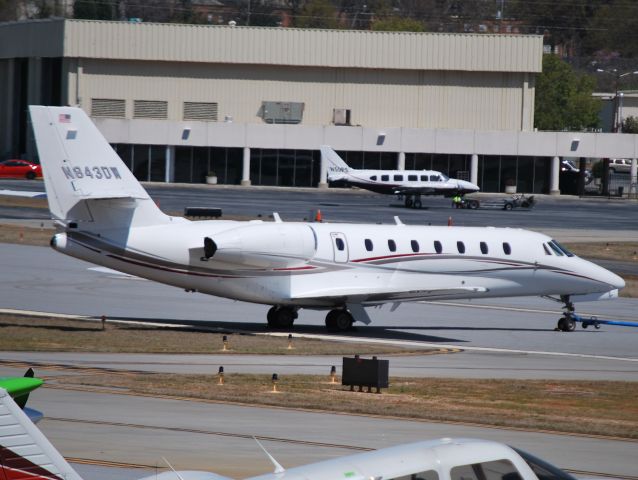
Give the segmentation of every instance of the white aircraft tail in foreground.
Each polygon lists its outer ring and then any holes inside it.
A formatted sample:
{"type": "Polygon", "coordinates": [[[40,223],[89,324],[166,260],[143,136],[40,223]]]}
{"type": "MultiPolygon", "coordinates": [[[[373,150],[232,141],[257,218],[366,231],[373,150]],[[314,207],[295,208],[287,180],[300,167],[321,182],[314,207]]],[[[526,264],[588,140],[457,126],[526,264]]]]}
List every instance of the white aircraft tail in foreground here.
{"type": "MultiPolygon", "coordinates": [[[[474,479],[535,480],[539,478],[551,478],[565,480],[575,480],[570,475],[526,453],[495,442],[470,439],[447,439],[425,441],[352,455],[288,469],[284,469],[277,463],[276,471],[245,480],[333,480],[337,479],[358,480],[381,479],[405,480],[474,479]]],[[[0,389],[0,478],[7,480],[83,480],[78,474],[15,403],[4,389],[0,389]]],[[[171,470],[145,477],[141,480],[231,480],[230,478],[203,471],[174,471],[171,466],[171,470]]]]}
{"type": "Polygon", "coordinates": [[[431,170],[384,170],[354,169],[348,166],[338,154],[330,146],[320,146],[323,158],[328,162],[328,181],[361,188],[378,193],[405,196],[405,207],[422,208],[421,195],[440,195],[451,197],[456,194],[462,194],[477,192],[481,189],[476,185],[468,181],[450,178],[440,172],[431,170]]]}
{"type": "Polygon", "coordinates": [[[551,296],[565,304],[565,315],[559,320],[559,329],[571,330],[575,327],[573,300],[614,298],[625,283],[619,276],[574,255],[546,235],[519,229],[501,228],[407,226],[397,219],[394,225],[282,222],[277,214],[274,222],[212,220],[195,222],[163,214],[80,108],[31,106],[30,111],[51,212],[62,230],[51,239],[51,246],[60,252],[118,271],[197,292],[273,306],[266,315],[270,327],[291,328],[300,308],[327,309],[326,326],[333,330],[348,330],[354,321],[371,322],[364,307],[434,299],[462,299],[519,296],[551,296]]]}

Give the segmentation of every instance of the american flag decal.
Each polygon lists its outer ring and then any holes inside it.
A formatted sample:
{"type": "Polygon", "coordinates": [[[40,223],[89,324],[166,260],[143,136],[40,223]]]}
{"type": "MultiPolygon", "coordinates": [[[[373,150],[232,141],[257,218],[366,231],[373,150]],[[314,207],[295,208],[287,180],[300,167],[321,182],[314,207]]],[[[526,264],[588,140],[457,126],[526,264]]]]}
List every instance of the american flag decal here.
{"type": "Polygon", "coordinates": [[[59,114],[59,123],[70,123],[71,119],[71,115],[69,114],[59,114]]]}

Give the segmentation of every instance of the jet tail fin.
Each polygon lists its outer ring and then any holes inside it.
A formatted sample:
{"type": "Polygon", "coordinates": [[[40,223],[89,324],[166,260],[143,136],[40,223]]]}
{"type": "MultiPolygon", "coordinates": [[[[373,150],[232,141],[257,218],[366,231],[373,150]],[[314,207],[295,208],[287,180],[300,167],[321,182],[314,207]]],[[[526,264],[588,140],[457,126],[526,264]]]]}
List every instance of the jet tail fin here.
{"type": "Polygon", "coordinates": [[[70,107],[29,106],[30,115],[43,173],[49,206],[53,218],[66,224],[73,223],[91,222],[94,227],[115,228],[149,225],[169,222],[169,217],[162,213],[132,173],[114,151],[104,137],[82,109],[70,107]]]}
{"type": "Polygon", "coordinates": [[[327,171],[329,180],[335,179],[335,180],[348,173],[352,171],[352,170],[343,160],[331,147],[326,145],[320,146],[321,153],[323,157],[327,162],[327,171]]]}
{"type": "Polygon", "coordinates": [[[6,390],[0,388],[0,478],[13,479],[19,479],[26,478],[44,480],[82,480],[82,479],[13,400],[6,390]]]}

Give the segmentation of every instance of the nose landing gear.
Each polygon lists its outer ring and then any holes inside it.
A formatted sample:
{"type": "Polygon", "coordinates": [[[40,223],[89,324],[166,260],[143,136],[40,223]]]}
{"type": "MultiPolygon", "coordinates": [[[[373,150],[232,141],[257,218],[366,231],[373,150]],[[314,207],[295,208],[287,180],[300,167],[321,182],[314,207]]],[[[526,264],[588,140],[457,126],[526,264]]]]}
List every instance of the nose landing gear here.
{"type": "Polygon", "coordinates": [[[556,331],[570,332],[575,330],[576,326],[575,313],[575,309],[573,303],[570,301],[569,296],[561,296],[561,300],[564,304],[564,316],[559,319],[557,324],[556,331]]]}

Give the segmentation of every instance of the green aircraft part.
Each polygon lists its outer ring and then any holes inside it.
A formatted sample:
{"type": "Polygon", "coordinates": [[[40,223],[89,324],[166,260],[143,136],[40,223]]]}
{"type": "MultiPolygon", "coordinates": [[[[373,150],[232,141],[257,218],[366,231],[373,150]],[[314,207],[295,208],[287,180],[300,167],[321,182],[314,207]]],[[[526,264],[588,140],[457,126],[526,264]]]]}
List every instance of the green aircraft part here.
{"type": "Polygon", "coordinates": [[[9,394],[21,408],[24,408],[30,392],[39,387],[43,384],[43,380],[35,377],[8,377],[4,378],[0,378],[0,387],[6,390],[9,394]]]}

